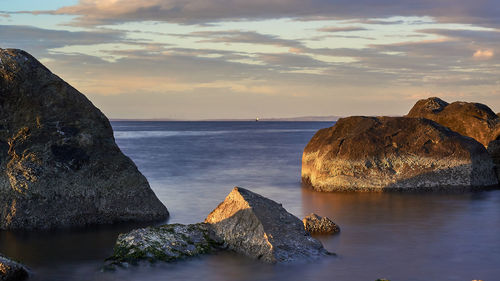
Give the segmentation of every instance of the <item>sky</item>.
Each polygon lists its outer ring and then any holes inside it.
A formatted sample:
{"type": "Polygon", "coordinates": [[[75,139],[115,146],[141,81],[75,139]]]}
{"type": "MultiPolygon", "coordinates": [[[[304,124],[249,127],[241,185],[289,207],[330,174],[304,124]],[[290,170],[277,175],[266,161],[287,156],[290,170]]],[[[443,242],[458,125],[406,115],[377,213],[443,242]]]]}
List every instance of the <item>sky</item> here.
{"type": "Polygon", "coordinates": [[[228,118],[232,119],[338,115],[404,115],[418,99],[437,96],[449,102],[460,100],[485,103],[496,112],[500,112],[500,0],[262,0],[52,0],[0,0],[0,48],[19,48],[31,53],[52,71],[83,93],[110,118],[131,118],[146,119],[167,118],[195,120],[200,119],[228,118]]]}

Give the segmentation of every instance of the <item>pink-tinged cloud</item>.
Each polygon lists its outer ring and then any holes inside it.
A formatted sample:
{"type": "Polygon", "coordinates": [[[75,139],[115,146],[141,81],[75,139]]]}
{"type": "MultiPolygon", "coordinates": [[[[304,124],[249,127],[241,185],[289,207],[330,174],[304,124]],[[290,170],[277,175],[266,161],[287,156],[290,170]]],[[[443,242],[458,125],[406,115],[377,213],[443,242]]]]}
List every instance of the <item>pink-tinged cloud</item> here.
{"type": "Polygon", "coordinates": [[[489,59],[493,57],[494,55],[494,51],[489,49],[478,49],[473,55],[474,58],[479,59],[489,59]]]}

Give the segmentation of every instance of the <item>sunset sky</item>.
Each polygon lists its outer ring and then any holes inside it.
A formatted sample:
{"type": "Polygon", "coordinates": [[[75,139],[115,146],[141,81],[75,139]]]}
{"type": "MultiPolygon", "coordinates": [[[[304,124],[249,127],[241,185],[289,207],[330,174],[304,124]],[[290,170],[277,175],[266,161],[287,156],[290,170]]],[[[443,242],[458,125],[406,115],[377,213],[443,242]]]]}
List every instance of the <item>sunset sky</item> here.
{"type": "Polygon", "coordinates": [[[189,119],[277,117],[333,115],[404,115],[418,99],[437,95],[447,101],[463,100],[486,103],[496,112],[500,112],[500,1],[496,0],[371,0],[101,0],[46,0],[0,0],[0,48],[19,48],[28,51],[55,73],[89,97],[110,118],[166,118],[189,119]]]}

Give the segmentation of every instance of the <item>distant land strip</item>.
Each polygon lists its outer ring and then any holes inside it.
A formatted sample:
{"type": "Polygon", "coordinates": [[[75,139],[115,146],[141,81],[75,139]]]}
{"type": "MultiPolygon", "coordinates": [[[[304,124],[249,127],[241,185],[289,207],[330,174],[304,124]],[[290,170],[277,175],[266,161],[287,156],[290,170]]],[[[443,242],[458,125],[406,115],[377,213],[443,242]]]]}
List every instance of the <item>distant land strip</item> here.
{"type": "MultiPolygon", "coordinates": [[[[325,122],[336,121],[344,116],[338,116],[308,116],[296,117],[274,118],[259,118],[258,121],[261,122],[277,121],[294,122],[310,122],[314,121],[319,122],[325,122]]],[[[256,121],[258,118],[250,119],[249,118],[243,119],[233,119],[230,118],[226,119],[193,119],[159,118],[150,118],[146,119],[134,118],[110,118],[110,121],[256,121]]]]}

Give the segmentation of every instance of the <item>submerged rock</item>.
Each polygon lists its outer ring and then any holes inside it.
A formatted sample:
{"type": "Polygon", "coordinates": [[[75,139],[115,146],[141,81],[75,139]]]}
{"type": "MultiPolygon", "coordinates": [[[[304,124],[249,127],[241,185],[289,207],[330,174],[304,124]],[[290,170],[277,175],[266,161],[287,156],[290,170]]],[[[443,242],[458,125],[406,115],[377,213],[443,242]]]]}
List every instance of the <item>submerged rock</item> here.
{"type": "Polygon", "coordinates": [[[490,141],[497,139],[500,135],[500,117],[492,111],[488,106],[479,103],[463,102],[454,102],[450,104],[436,97],[426,99],[419,100],[409,112],[407,117],[420,118],[427,118],[449,128],[454,131],[466,136],[472,137],[487,147],[490,141]]]}
{"type": "Polygon", "coordinates": [[[387,117],[350,117],[341,119],[332,127],[319,130],[305,147],[302,160],[302,181],[320,191],[349,190],[356,191],[379,190],[434,190],[441,189],[462,190],[495,186],[498,182],[494,172],[492,159],[484,147],[472,138],[463,136],[433,121],[421,118],[387,117]]]}
{"type": "Polygon", "coordinates": [[[0,254],[0,281],[21,281],[27,279],[29,276],[28,271],[24,266],[5,257],[0,254]]]}
{"type": "Polygon", "coordinates": [[[333,222],[333,221],[326,217],[322,217],[316,214],[312,213],[304,218],[303,221],[304,226],[306,231],[313,234],[331,234],[340,232],[340,229],[338,225],[333,222]]]}
{"type": "Polygon", "coordinates": [[[0,49],[0,229],[19,229],[50,228],[119,222],[164,219],[168,217],[168,211],[153,193],[146,179],[138,170],[134,163],[120,151],[114,140],[112,128],[107,118],[87,98],[57,76],[52,73],[33,57],[24,51],[12,49],[0,49]]]}
{"type": "Polygon", "coordinates": [[[243,188],[235,187],[220,205],[206,217],[205,222],[211,225],[216,233],[232,250],[250,257],[269,263],[285,263],[316,259],[329,254],[318,240],[311,237],[304,229],[302,222],[296,217],[289,213],[278,203],[243,188]]]}
{"type": "Polygon", "coordinates": [[[202,223],[187,225],[173,224],[156,227],[151,227],[134,230],[126,234],[120,234],[114,248],[114,253],[112,257],[108,259],[109,265],[122,265],[126,263],[136,263],[142,261],[154,262],[159,261],[171,262],[204,254],[215,252],[223,246],[223,242],[214,235],[213,231],[209,225],[202,223]]]}

